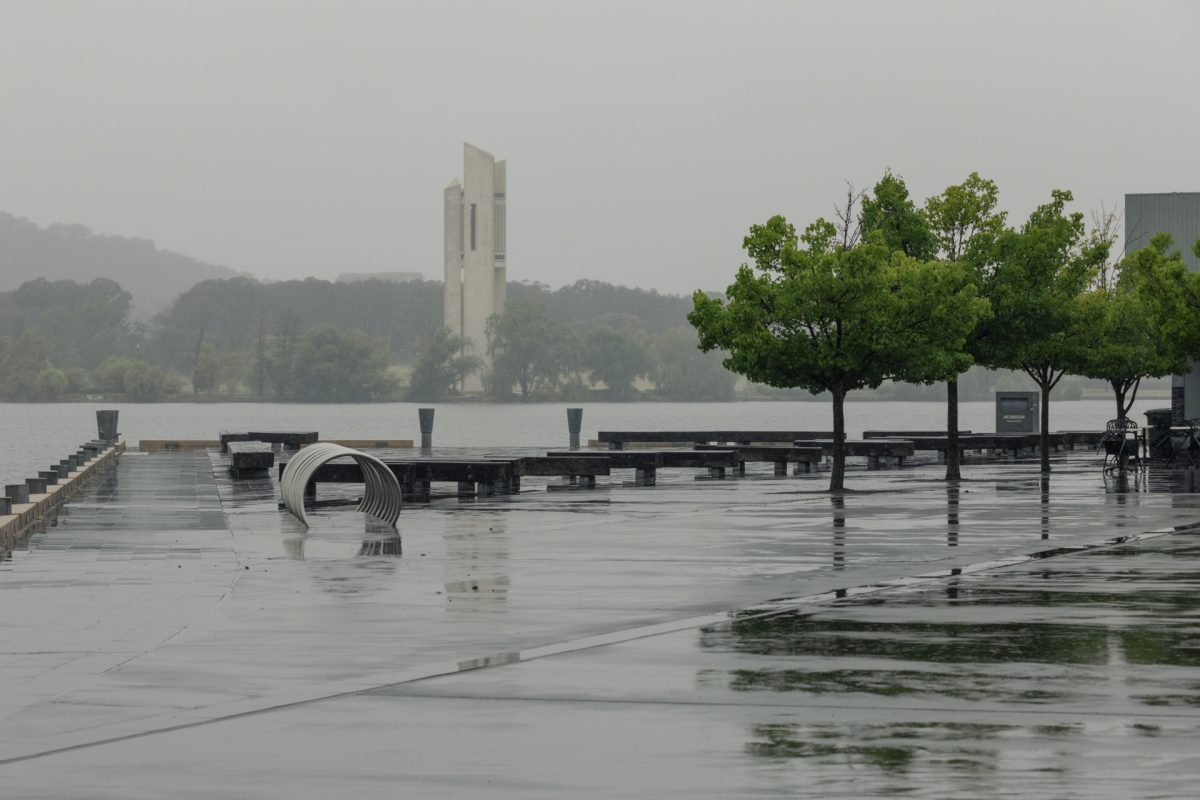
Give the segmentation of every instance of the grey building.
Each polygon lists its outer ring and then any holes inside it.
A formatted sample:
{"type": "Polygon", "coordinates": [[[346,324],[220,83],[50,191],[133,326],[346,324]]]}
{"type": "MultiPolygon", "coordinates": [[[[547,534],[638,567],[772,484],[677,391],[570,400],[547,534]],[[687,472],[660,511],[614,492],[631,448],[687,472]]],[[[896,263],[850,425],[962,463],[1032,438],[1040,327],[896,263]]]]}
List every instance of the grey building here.
{"type": "MultiPolygon", "coordinates": [[[[1200,273],[1200,260],[1192,250],[1194,243],[1200,239],[1200,192],[1178,193],[1126,194],[1125,199],[1125,231],[1124,246],[1126,254],[1148,246],[1152,237],[1160,231],[1171,235],[1175,247],[1182,253],[1189,270],[1200,273]]],[[[1172,377],[1172,407],[1174,420],[1200,418],[1200,370],[1196,364],[1188,375],[1172,377]]]]}
{"type": "MultiPolygon", "coordinates": [[[[444,190],[444,323],[447,328],[471,342],[476,355],[487,360],[486,322],[489,316],[503,311],[506,297],[506,164],[485,151],[464,142],[464,168],[462,184],[456,179],[444,190]]],[[[479,376],[471,376],[463,388],[468,391],[478,391],[483,387],[479,376]]]]}

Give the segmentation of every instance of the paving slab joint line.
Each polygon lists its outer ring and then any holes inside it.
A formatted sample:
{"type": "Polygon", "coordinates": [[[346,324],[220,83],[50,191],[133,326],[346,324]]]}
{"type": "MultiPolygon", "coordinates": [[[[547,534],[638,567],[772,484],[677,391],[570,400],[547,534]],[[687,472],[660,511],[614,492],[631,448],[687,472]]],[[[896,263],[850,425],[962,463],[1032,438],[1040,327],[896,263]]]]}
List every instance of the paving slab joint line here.
{"type": "Polygon", "coordinates": [[[920,589],[950,577],[993,571],[1063,556],[1095,551],[1137,542],[1151,541],[1165,536],[1200,532],[1200,521],[1106,539],[1090,544],[1067,547],[1057,547],[989,562],[945,569],[906,578],[785,599],[728,611],[692,617],[518,651],[505,651],[424,670],[414,669],[415,675],[400,681],[384,681],[343,691],[216,716],[206,719],[171,725],[0,759],[0,766],[161,734],[168,733],[345,698],[362,696],[380,690],[483,669],[520,663],[673,633],[704,628],[734,620],[759,619],[783,614],[800,607],[884,592],[920,589]]]}

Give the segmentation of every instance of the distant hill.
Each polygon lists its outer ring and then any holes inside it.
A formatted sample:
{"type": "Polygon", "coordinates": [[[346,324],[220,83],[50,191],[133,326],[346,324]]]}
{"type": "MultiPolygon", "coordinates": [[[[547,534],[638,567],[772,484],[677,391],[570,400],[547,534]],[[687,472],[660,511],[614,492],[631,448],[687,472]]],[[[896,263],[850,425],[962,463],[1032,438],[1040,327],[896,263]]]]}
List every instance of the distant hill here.
{"type": "Polygon", "coordinates": [[[144,239],[98,235],[82,225],[54,224],[43,228],[30,221],[0,211],[0,291],[15,289],[25,282],[40,277],[53,281],[67,279],[85,283],[101,276],[117,282],[133,295],[134,317],[147,319],[168,306],[174,298],[202,280],[234,277],[241,274],[229,268],[211,264],[172,252],[159,250],[153,242],[144,239]]]}

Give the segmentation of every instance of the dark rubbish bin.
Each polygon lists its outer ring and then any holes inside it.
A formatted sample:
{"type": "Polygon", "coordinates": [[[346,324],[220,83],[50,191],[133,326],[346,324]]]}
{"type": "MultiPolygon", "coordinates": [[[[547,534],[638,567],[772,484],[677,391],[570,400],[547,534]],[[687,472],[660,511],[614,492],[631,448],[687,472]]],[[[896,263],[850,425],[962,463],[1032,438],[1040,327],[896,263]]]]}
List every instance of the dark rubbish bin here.
{"type": "Polygon", "coordinates": [[[1151,409],[1144,412],[1147,419],[1147,437],[1150,448],[1150,457],[1154,459],[1168,459],[1172,453],[1172,445],[1170,437],[1170,430],[1172,423],[1172,408],[1151,409]]]}
{"type": "Polygon", "coordinates": [[[118,410],[96,410],[98,430],[98,438],[106,442],[111,443],[116,441],[118,437],[118,410]]]}

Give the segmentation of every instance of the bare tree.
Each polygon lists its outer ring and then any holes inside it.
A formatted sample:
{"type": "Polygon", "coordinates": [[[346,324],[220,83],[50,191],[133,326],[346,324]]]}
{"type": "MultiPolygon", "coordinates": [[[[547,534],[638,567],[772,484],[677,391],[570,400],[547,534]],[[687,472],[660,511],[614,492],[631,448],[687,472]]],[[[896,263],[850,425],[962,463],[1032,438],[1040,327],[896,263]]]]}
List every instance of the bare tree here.
{"type": "Polygon", "coordinates": [[[852,182],[846,179],[846,197],[844,205],[835,205],[834,212],[838,220],[837,229],[844,249],[848,249],[858,243],[862,231],[861,217],[855,210],[867,190],[857,190],[852,182]]]}
{"type": "Polygon", "coordinates": [[[207,317],[200,323],[196,346],[192,361],[192,372],[191,381],[193,390],[193,394],[198,394],[197,383],[197,368],[200,358],[208,321],[207,317]]]}
{"type": "Polygon", "coordinates": [[[1117,265],[1124,256],[1128,242],[1119,252],[1112,247],[1119,238],[1123,217],[1115,204],[1111,207],[1106,206],[1102,199],[1099,210],[1093,208],[1090,212],[1092,227],[1088,235],[1085,245],[1107,244],[1110,248],[1109,257],[1100,265],[1096,279],[1096,286],[1102,288],[1111,288],[1116,282],[1118,275],[1117,265]]]}

